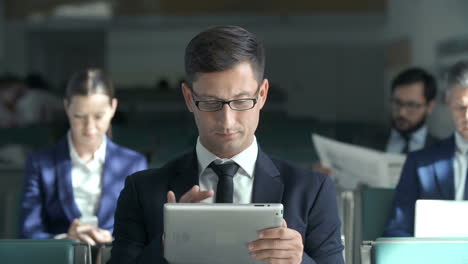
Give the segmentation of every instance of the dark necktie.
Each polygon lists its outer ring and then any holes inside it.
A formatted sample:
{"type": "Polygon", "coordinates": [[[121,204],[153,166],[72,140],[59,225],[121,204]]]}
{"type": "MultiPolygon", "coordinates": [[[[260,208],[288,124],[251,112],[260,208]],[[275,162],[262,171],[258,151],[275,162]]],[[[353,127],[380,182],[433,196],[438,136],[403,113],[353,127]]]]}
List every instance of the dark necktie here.
{"type": "Polygon", "coordinates": [[[405,141],[404,146],[402,153],[407,154],[409,151],[410,138],[411,138],[410,134],[401,134],[404,140],[405,141]]]}
{"type": "Polygon", "coordinates": [[[218,181],[216,195],[216,203],[233,203],[233,178],[237,171],[239,167],[236,163],[232,163],[222,164],[218,165],[213,162],[209,165],[218,176],[218,181]]]}

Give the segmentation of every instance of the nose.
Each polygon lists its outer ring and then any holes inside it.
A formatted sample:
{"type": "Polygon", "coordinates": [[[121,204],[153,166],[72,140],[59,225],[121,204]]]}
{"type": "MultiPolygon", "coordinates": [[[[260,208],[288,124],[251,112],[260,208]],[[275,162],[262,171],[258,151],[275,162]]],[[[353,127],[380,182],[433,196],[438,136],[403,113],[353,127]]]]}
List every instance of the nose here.
{"type": "Polygon", "coordinates": [[[91,133],[95,132],[96,128],[96,121],[91,117],[87,117],[85,122],[85,130],[87,133],[91,133]]]}
{"type": "Polygon", "coordinates": [[[219,118],[220,123],[222,123],[224,128],[231,128],[235,122],[235,113],[236,111],[231,109],[229,106],[230,105],[225,104],[221,110],[219,112],[220,117],[219,118]]]}
{"type": "Polygon", "coordinates": [[[404,117],[407,116],[408,112],[407,107],[403,106],[400,106],[398,109],[398,113],[399,115],[404,117]]]}

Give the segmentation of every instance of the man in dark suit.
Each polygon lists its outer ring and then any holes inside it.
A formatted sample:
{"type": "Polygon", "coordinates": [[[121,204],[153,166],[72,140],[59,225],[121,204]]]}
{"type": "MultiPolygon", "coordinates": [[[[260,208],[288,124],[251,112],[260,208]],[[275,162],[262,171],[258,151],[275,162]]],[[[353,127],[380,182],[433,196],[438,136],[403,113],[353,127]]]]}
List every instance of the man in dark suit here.
{"type": "Polygon", "coordinates": [[[414,212],[416,200],[421,199],[452,200],[466,200],[468,196],[468,188],[466,188],[467,162],[466,154],[468,147],[468,61],[455,64],[449,71],[448,76],[446,100],[456,127],[454,135],[427,148],[419,151],[410,153],[407,158],[396,191],[390,218],[383,235],[392,237],[409,236],[414,236],[414,212]]]}
{"type": "Polygon", "coordinates": [[[110,263],[166,263],[163,256],[163,206],[165,202],[185,202],[282,203],[284,207],[284,226],[259,232],[259,239],[248,244],[252,257],[266,263],[343,263],[340,227],[334,186],[329,177],[296,167],[286,162],[271,158],[259,148],[254,134],[258,124],[260,111],[266,102],[269,85],[268,80],[263,78],[265,58],[263,46],[252,33],[235,26],[219,26],[204,31],[191,40],[185,51],[186,82],[182,84],[182,92],[189,111],[193,113],[198,129],[199,137],[194,151],[178,158],[159,169],[149,170],[129,176],[119,199],[115,219],[114,240],[110,263]],[[225,177],[220,172],[224,167],[233,170],[230,177],[225,177]]]}

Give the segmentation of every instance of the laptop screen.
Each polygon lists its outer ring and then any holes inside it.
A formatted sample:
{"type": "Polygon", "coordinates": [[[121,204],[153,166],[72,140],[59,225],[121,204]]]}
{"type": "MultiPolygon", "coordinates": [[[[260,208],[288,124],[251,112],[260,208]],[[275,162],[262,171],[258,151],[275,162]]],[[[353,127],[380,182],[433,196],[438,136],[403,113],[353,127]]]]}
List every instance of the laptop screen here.
{"type": "Polygon", "coordinates": [[[415,237],[468,237],[468,201],[438,200],[417,200],[415,210],[415,237]]]}

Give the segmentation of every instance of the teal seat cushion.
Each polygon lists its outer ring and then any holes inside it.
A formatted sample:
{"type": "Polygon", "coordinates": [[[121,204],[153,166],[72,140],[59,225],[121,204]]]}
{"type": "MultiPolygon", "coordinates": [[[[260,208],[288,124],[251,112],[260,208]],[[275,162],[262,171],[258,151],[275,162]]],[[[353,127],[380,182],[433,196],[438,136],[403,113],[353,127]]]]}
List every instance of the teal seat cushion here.
{"type": "Polygon", "coordinates": [[[2,263],[9,263],[22,264],[37,263],[60,264],[74,263],[74,248],[73,243],[69,240],[38,240],[16,239],[14,240],[0,240],[0,254],[2,263]]]}
{"type": "Polygon", "coordinates": [[[373,263],[378,264],[392,264],[396,263],[401,264],[419,264],[417,263],[432,264],[448,263],[453,264],[463,264],[468,263],[468,238],[386,238],[384,239],[378,239],[373,245],[372,253],[373,263]]]}

